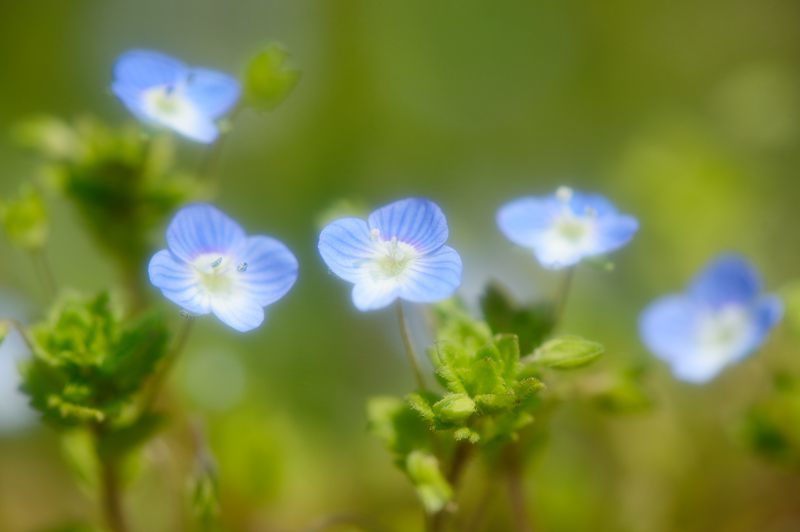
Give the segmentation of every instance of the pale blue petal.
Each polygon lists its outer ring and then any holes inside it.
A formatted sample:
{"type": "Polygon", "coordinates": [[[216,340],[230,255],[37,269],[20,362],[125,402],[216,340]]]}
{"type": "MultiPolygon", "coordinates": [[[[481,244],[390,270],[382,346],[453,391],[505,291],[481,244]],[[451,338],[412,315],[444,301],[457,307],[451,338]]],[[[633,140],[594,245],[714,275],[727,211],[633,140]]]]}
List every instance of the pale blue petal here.
{"type": "Polygon", "coordinates": [[[462,274],[462,262],[458,253],[452,247],[444,246],[434,253],[417,258],[405,276],[399,292],[400,297],[406,300],[419,303],[430,303],[440,301],[451,296],[461,284],[462,274]]]}
{"type": "Polygon", "coordinates": [[[708,382],[720,373],[731,362],[726,360],[700,356],[694,356],[692,357],[684,357],[673,362],[671,368],[674,376],[683,381],[695,384],[702,384],[708,382]]]}
{"type": "Polygon", "coordinates": [[[568,203],[571,211],[576,215],[580,216],[584,216],[591,213],[599,217],[617,215],[618,212],[616,208],[609,200],[602,196],[597,194],[589,194],[576,191],[572,191],[570,198],[568,203]]]}
{"type": "Polygon", "coordinates": [[[410,198],[394,202],[371,213],[368,219],[369,229],[377,229],[380,233],[380,239],[388,240],[394,237],[401,241],[411,245],[420,253],[426,253],[434,251],[445,243],[448,237],[448,227],[446,219],[440,208],[434,202],[421,198],[410,198]]]}
{"type": "Polygon", "coordinates": [[[762,331],[767,332],[779,322],[783,316],[784,310],[784,306],[782,301],[778,296],[769,295],[761,297],[757,305],[756,311],[757,323],[762,331]]]}
{"type": "Polygon", "coordinates": [[[750,304],[755,301],[761,289],[761,282],[757,272],[746,260],[741,257],[733,255],[723,255],[710,263],[694,280],[689,290],[690,294],[699,302],[715,307],[723,306],[732,303],[750,304]]]}
{"type": "Polygon", "coordinates": [[[318,250],[329,269],[341,278],[349,282],[356,283],[362,276],[362,266],[374,253],[374,246],[369,229],[365,221],[354,218],[344,218],[333,222],[326,226],[319,235],[318,250]]]}
{"type": "Polygon", "coordinates": [[[377,280],[365,275],[353,288],[352,299],[354,304],[358,310],[363,311],[377,310],[386,307],[396,300],[399,296],[400,288],[396,280],[377,280]]]}
{"type": "Polygon", "coordinates": [[[230,297],[212,299],[211,304],[211,309],[215,316],[228,326],[240,332],[247,332],[260,326],[264,320],[264,311],[261,305],[254,299],[242,291],[230,297]]]}
{"type": "Polygon", "coordinates": [[[158,52],[146,50],[132,50],[121,54],[114,65],[114,76],[116,85],[129,87],[136,90],[141,91],[157,86],[167,86],[175,84],[185,77],[187,69],[183,63],[172,57],[158,52]]]}
{"type": "Polygon", "coordinates": [[[148,271],[151,284],[160,289],[164,296],[191,313],[198,315],[207,314],[210,310],[210,304],[208,298],[198,283],[196,275],[191,266],[168,250],[161,250],[153,256],[149,264],[148,271]]]}
{"type": "Polygon", "coordinates": [[[685,358],[691,358],[696,350],[696,327],[698,316],[698,311],[691,299],[684,296],[675,295],[662,298],[657,300],[648,306],[641,314],[639,324],[641,338],[650,351],[659,358],[672,364],[685,358]]]}
{"type": "Polygon", "coordinates": [[[596,255],[608,253],[618,249],[629,243],[637,231],[639,226],[638,222],[635,218],[625,215],[607,215],[598,218],[595,225],[596,233],[593,249],[586,255],[596,255]]]}
{"type": "Polygon", "coordinates": [[[497,217],[497,223],[502,233],[515,244],[525,247],[533,248],[539,244],[543,234],[547,232],[561,213],[564,205],[554,197],[539,198],[535,197],[523,197],[507,203],[498,210],[497,217]]]}
{"type": "Polygon", "coordinates": [[[144,103],[143,91],[132,85],[120,82],[114,82],[112,85],[112,91],[122,102],[125,106],[137,119],[146,124],[155,125],[158,123],[147,113],[144,103]]]}
{"type": "Polygon", "coordinates": [[[298,263],[295,257],[285,245],[274,238],[263,236],[254,236],[246,239],[241,249],[236,251],[236,256],[240,259],[238,281],[239,287],[257,302],[262,307],[272,304],[284,296],[294,284],[298,275],[298,263]]]}
{"type": "Polygon", "coordinates": [[[186,98],[193,102],[197,109],[203,114],[211,119],[216,119],[230,111],[236,103],[240,94],[240,85],[236,79],[224,73],[201,68],[193,68],[189,71],[184,90],[186,98]]]}
{"type": "Polygon", "coordinates": [[[217,138],[219,134],[219,128],[213,120],[198,110],[194,109],[190,112],[176,115],[158,116],[150,116],[150,121],[169,128],[189,139],[202,143],[208,144],[214,142],[217,138]]]}
{"type": "Polygon", "coordinates": [[[237,223],[212,205],[206,204],[195,204],[183,208],[177,213],[168,227],[166,237],[169,249],[179,258],[186,261],[191,261],[200,254],[218,252],[223,254],[241,245],[245,237],[244,231],[237,223]]]}

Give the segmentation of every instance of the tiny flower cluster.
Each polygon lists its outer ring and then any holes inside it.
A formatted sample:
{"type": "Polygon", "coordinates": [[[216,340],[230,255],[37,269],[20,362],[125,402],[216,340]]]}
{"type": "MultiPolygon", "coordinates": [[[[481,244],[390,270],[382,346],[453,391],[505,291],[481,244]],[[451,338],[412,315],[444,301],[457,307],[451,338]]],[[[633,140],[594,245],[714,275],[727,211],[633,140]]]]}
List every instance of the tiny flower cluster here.
{"type": "MultiPolygon", "coordinates": [[[[239,225],[212,205],[192,205],[178,212],[167,231],[167,249],[158,252],[149,263],[150,282],[188,313],[199,315],[212,313],[235,330],[246,331],[259,327],[264,318],[264,308],[284,296],[296,281],[298,265],[294,256],[281,242],[266,236],[247,237],[239,225]]],[[[428,199],[411,198],[397,201],[372,212],[367,219],[343,218],[328,224],[319,235],[318,251],[331,272],[353,285],[352,300],[357,310],[366,311],[381,309],[398,300],[430,304],[451,297],[461,284],[462,260],[458,252],[446,244],[449,234],[447,221],[441,209],[428,199]]],[[[755,270],[742,257],[724,256],[711,263],[695,280],[686,293],[658,299],[641,314],[640,329],[644,344],[658,357],[669,363],[678,379],[701,383],[755,351],[781,317],[782,305],[776,297],[761,295],[761,283],[755,270]]],[[[238,82],[228,74],[191,66],[159,52],[136,50],[123,54],[115,64],[112,91],[134,115],[148,125],[168,128],[190,139],[207,144],[219,136],[217,121],[237,104],[241,90],[238,82]]],[[[530,250],[544,268],[555,270],[574,267],[583,260],[613,252],[629,243],[640,226],[635,218],[621,213],[604,197],[561,187],[553,195],[521,197],[505,204],[497,211],[497,227],[512,242],[530,250]]]]}

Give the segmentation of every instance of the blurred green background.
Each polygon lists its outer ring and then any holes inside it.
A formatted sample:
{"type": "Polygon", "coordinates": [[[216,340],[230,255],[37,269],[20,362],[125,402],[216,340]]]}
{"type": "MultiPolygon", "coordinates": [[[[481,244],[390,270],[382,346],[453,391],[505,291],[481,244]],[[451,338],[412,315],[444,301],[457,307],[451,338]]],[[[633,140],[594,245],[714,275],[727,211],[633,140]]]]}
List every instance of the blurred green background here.
{"type": "MultiPolygon", "coordinates": [[[[760,268],[771,291],[788,286],[800,273],[800,185],[797,181],[800,162],[800,3],[793,0],[543,1],[448,2],[139,0],[3,2],[0,8],[0,195],[9,193],[37,171],[36,161],[12,142],[12,125],[38,113],[73,118],[89,113],[113,124],[131,120],[108,90],[115,56],[133,46],[162,50],[193,63],[238,73],[247,57],[267,41],[282,41],[304,74],[295,92],[272,114],[243,113],[229,137],[217,169],[217,203],[252,232],[274,235],[287,243],[301,259],[300,279],[290,295],[269,310],[267,324],[244,337],[207,318],[200,321],[171,384],[176,402],[206,421],[212,451],[219,462],[224,515],[235,530],[300,530],[334,514],[365,515],[390,530],[415,530],[421,520],[415,496],[378,442],[365,431],[364,402],[374,394],[407,392],[412,386],[392,312],[358,313],[350,304],[348,286],[327,272],[315,249],[321,215],[344,199],[370,208],[407,195],[426,195],[441,204],[451,223],[451,244],[461,252],[466,267],[462,295],[472,305],[486,280],[499,277],[523,299],[550,297],[560,280],[502,238],[493,221],[499,204],[521,194],[545,194],[562,184],[602,193],[642,222],[634,242],[615,256],[615,271],[580,270],[563,328],[607,345],[607,364],[631,361],[647,364],[656,406],[652,413],[612,418],[580,403],[557,414],[547,447],[526,473],[532,515],[544,531],[800,531],[800,475],[759,460],[739,441],[737,428],[744,410],[769,388],[771,370],[800,368],[791,328],[780,327],[763,352],[701,387],[680,384],[645,352],[637,337],[637,313],[655,296],[681,289],[693,273],[720,250],[744,252],[760,268]]],[[[0,436],[0,531],[40,530],[93,517],[92,493],[77,489],[55,434],[34,424],[22,429],[5,427],[0,436]]],[[[187,438],[176,428],[147,448],[125,502],[137,530],[178,530],[174,512],[186,496],[181,472],[187,438]]],[[[52,200],[53,226],[48,252],[60,284],[91,292],[116,283],[110,264],[84,233],[72,208],[52,200]]],[[[25,255],[0,240],[0,291],[5,307],[35,320],[47,299],[25,255]]],[[[190,168],[204,156],[201,147],[182,142],[183,165],[190,168]]],[[[493,516],[502,531],[505,493],[498,489],[493,516]]],[[[163,301],[177,323],[179,311],[163,301]]]]}

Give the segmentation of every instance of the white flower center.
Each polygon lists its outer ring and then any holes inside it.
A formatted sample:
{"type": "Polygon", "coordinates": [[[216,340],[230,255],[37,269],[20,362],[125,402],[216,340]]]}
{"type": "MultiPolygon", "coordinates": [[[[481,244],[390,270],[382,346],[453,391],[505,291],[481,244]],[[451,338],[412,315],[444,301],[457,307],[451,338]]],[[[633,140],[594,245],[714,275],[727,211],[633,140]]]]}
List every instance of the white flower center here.
{"type": "Polygon", "coordinates": [[[747,309],[740,305],[728,305],[714,312],[708,312],[700,319],[698,327],[698,340],[701,352],[705,357],[722,362],[740,355],[747,349],[753,333],[751,316],[747,309]]]}
{"type": "Polygon", "coordinates": [[[184,90],[181,85],[169,85],[151,88],[144,93],[144,111],[150,118],[170,127],[178,127],[193,123],[197,120],[198,112],[190,100],[185,97],[184,90]]]}
{"type": "Polygon", "coordinates": [[[233,291],[236,285],[237,278],[242,269],[242,264],[239,264],[230,257],[216,253],[207,253],[199,256],[191,263],[196,273],[198,283],[205,290],[207,294],[214,296],[223,296],[230,295],[233,291]]]}
{"type": "Polygon", "coordinates": [[[376,280],[384,280],[401,278],[419,256],[419,252],[412,246],[406,243],[401,241],[395,236],[388,240],[381,239],[379,230],[373,229],[371,232],[372,238],[375,244],[375,252],[371,260],[367,266],[369,274],[376,280]]]}

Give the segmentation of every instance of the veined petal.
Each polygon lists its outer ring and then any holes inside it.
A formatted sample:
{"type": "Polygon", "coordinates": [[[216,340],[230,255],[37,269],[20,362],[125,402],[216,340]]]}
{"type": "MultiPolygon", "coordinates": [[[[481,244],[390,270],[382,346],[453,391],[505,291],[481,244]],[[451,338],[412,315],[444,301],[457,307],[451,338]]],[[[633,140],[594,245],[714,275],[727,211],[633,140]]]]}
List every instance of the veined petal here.
{"type": "Polygon", "coordinates": [[[182,79],[186,72],[186,66],[177,59],[158,52],[146,50],[132,50],[122,54],[117,60],[114,66],[114,73],[115,83],[123,86],[127,86],[141,91],[156,86],[172,85],[182,79]]]}
{"type": "Polygon", "coordinates": [[[170,250],[161,250],[152,257],[148,267],[150,281],[153,285],[161,290],[164,296],[191,313],[199,315],[207,314],[210,310],[210,303],[208,297],[199,284],[196,275],[191,266],[179,259],[170,250]]]}
{"type": "Polygon", "coordinates": [[[397,299],[400,291],[400,287],[396,279],[375,279],[365,275],[361,280],[354,285],[352,293],[352,300],[357,309],[361,311],[366,311],[379,309],[387,306],[397,299]]]}
{"type": "Polygon", "coordinates": [[[692,282],[689,292],[698,301],[711,306],[718,307],[731,303],[738,303],[749,304],[755,300],[761,289],[761,281],[756,271],[744,258],[734,255],[724,255],[711,262],[692,282]]]}
{"type": "Polygon", "coordinates": [[[226,297],[215,297],[211,299],[211,310],[222,322],[234,329],[241,332],[247,332],[260,326],[264,320],[264,310],[258,302],[243,290],[238,290],[237,292],[226,297]]]}
{"type": "Polygon", "coordinates": [[[437,302],[452,296],[461,283],[462,275],[462,262],[458,253],[452,247],[444,246],[432,254],[417,257],[409,267],[408,272],[404,274],[399,293],[400,297],[409,301],[421,303],[437,302]]]}
{"type": "Polygon", "coordinates": [[[326,226],[322,231],[319,238],[318,249],[324,261],[330,270],[346,281],[355,283],[361,279],[363,274],[363,264],[373,256],[375,249],[367,223],[362,220],[354,218],[344,218],[333,222],[326,226]]]}
{"type": "Polygon", "coordinates": [[[245,238],[244,232],[238,224],[218,209],[208,204],[195,204],[183,208],[177,213],[168,227],[166,237],[169,249],[180,259],[189,262],[202,253],[211,253],[216,252],[225,253],[241,245],[245,238]]]}
{"type": "Polygon", "coordinates": [[[211,119],[216,119],[230,111],[237,101],[240,94],[240,85],[236,79],[224,73],[201,68],[193,68],[188,71],[185,87],[185,96],[193,103],[200,113],[211,119]]]}
{"type": "Polygon", "coordinates": [[[401,241],[411,245],[420,253],[426,253],[434,251],[445,243],[448,237],[448,227],[446,219],[438,205],[426,199],[418,198],[410,198],[394,202],[371,213],[368,219],[368,225],[370,230],[378,229],[381,240],[388,240],[394,237],[401,241]]]}
{"type": "Polygon", "coordinates": [[[523,197],[507,203],[500,208],[497,214],[497,223],[502,233],[515,244],[526,247],[534,247],[538,245],[544,233],[549,231],[562,209],[562,204],[554,197],[541,198],[533,197],[523,197]]]}
{"type": "Polygon", "coordinates": [[[242,260],[237,278],[238,286],[248,294],[262,307],[273,303],[283,297],[291,288],[297,279],[298,263],[295,257],[285,245],[274,238],[263,236],[247,237],[242,246],[235,254],[242,260]]]}

